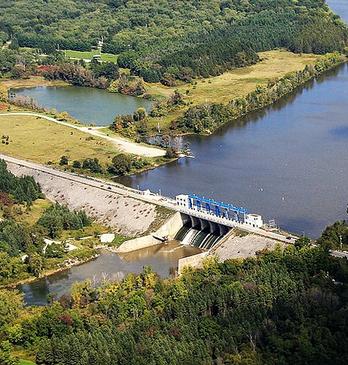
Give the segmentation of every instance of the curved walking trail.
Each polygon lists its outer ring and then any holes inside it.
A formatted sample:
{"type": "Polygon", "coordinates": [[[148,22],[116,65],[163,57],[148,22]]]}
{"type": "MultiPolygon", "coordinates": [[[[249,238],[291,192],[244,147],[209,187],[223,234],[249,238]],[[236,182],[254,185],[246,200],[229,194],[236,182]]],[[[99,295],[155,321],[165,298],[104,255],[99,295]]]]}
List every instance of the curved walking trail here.
{"type": "Polygon", "coordinates": [[[41,114],[36,113],[24,112],[13,112],[9,113],[0,113],[0,116],[12,116],[16,115],[31,116],[38,117],[55,123],[79,130],[97,137],[102,138],[111,142],[124,152],[128,153],[142,156],[147,157],[158,157],[166,155],[163,149],[143,145],[133,142],[121,137],[109,136],[98,130],[104,127],[84,127],[57,120],[57,119],[41,114]]]}

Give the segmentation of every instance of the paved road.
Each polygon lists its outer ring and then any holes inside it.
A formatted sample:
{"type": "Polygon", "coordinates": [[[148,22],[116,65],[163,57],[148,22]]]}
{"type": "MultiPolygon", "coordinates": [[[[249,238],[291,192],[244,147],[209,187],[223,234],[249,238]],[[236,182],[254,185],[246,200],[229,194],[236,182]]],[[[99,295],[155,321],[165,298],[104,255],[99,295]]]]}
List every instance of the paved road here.
{"type": "Polygon", "coordinates": [[[147,194],[141,191],[123,186],[123,185],[91,177],[80,175],[73,173],[56,170],[50,167],[19,159],[0,154],[0,158],[8,162],[52,175],[61,178],[97,188],[140,200],[150,203],[159,205],[177,211],[205,219],[209,219],[217,223],[226,225],[231,227],[235,227],[248,232],[256,234],[286,243],[294,243],[297,237],[293,236],[290,239],[285,236],[275,232],[271,232],[245,225],[230,221],[226,219],[214,216],[210,216],[206,213],[194,211],[186,209],[181,209],[178,207],[173,199],[153,194],[147,194]]]}
{"type": "Polygon", "coordinates": [[[0,113],[0,117],[3,116],[14,116],[18,115],[38,117],[52,122],[90,134],[109,141],[113,143],[116,147],[125,152],[137,155],[148,157],[157,157],[164,156],[166,152],[162,149],[155,147],[148,146],[136,143],[121,137],[117,136],[109,136],[99,130],[105,127],[85,127],[78,125],[74,125],[66,122],[60,121],[56,119],[42,114],[26,112],[12,112],[10,113],[0,113]]]}

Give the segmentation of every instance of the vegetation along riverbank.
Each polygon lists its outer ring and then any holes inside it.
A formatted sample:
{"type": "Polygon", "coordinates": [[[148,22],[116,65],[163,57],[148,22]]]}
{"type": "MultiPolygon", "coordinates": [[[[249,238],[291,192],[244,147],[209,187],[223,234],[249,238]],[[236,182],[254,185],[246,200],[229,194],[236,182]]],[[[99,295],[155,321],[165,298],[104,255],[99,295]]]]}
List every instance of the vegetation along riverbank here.
{"type": "MultiPolygon", "coordinates": [[[[170,2],[165,1],[160,7],[175,15],[170,19],[159,17],[159,7],[155,4],[139,4],[135,1],[121,2],[117,4],[105,3],[91,4],[80,13],[74,22],[79,39],[72,37],[72,25],[66,14],[59,12],[58,18],[37,33],[34,27],[27,28],[29,24],[35,25],[35,20],[29,19],[26,13],[22,14],[27,23],[23,24],[18,23],[12,9],[6,8],[2,16],[7,26],[2,35],[5,42],[9,38],[13,27],[17,31],[7,48],[1,50],[3,63],[2,75],[17,78],[25,78],[33,74],[40,75],[53,82],[57,80],[80,86],[105,88],[110,91],[157,99],[149,116],[142,110],[135,111],[133,115],[117,117],[111,128],[118,133],[138,141],[147,141],[149,136],[160,133],[173,135],[190,133],[209,134],[226,122],[236,120],[247,113],[267,106],[320,74],[344,61],[344,57],[331,52],[343,52],[348,40],[347,26],[328,7],[325,3],[312,0],[296,2],[285,0],[280,3],[276,1],[265,2],[251,1],[245,3],[215,1],[209,5],[205,2],[193,6],[186,3],[174,9],[170,2]],[[139,11],[139,5],[143,13],[142,20],[125,24],[113,18],[113,13],[134,19],[132,15],[135,8],[139,11]],[[99,38],[98,24],[101,14],[116,28],[111,27],[99,38]],[[84,17],[89,17],[91,28],[87,32],[81,28],[84,17]],[[204,22],[187,22],[198,14],[204,22]],[[152,42],[157,33],[161,33],[160,41],[152,42]],[[64,22],[64,30],[58,31],[60,22],[64,22]],[[98,45],[98,49],[91,50],[91,43],[98,45]],[[114,59],[107,52],[116,54],[114,59]]],[[[37,11],[41,14],[48,10],[38,5],[37,11]]],[[[69,0],[67,8],[76,6],[69,0]]],[[[16,5],[17,12],[22,13],[20,6],[16,5]]]]}

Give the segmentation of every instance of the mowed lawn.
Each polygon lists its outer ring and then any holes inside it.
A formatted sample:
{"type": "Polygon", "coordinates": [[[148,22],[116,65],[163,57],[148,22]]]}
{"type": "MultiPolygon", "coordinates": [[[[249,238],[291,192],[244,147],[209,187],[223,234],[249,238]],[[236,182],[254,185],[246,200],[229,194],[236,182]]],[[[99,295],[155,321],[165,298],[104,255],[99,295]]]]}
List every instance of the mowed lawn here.
{"type": "MultiPolygon", "coordinates": [[[[86,59],[90,60],[95,55],[96,55],[100,54],[98,50],[86,51],[65,50],[64,50],[66,57],[72,58],[75,59],[86,59]]],[[[106,53],[101,53],[101,57],[102,61],[107,62],[114,62],[114,64],[117,60],[117,55],[106,53]]]]}
{"type": "MultiPolygon", "coordinates": [[[[302,70],[306,65],[315,63],[321,56],[309,54],[295,54],[282,49],[259,53],[261,61],[254,65],[229,71],[219,76],[196,80],[191,84],[182,84],[175,87],[166,87],[160,84],[146,84],[147,93],[151,95],[169,97],[176,89],[183,94],[186,102],[191,105],[197,105],[208,102],[226,103],[235,98],[245,96],[256,88],[257,85],[262,85],[267,84],[270,80],[280,78],[291,72],[302,70]]],[[[152,122],[155,126],[158,121],[164,126],[177,117],[188,107],[162,118],[153,118],[152,122]]]]}
{"type": "Polygon", "coordinates": [[[104,164],[110,161],[120,151],[110,142],[90,135],[81,131],[64,126],[33,116],[25,116],[19,115],[5,116],[0,114],[0,137],[9,136],[9,144],[2,143],[3,139],[0,142],[0,153],[41,163],[47,163],[50,161],[57,164],[61,156],[66,155],[71,160],[82,160],[88,158],[97,158],[104,164]]]}

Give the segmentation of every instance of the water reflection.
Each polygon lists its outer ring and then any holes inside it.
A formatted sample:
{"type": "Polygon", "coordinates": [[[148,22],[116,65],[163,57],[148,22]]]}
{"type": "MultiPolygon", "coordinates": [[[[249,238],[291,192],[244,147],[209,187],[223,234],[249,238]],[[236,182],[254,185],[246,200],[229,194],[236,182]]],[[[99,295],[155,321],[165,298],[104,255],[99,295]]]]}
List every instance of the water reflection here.
{"type": "Polygon", "coordinates": [[[54,108],[59,111],[66,111],[72,116],[82,122],[88,124],[92,123],[96,125],[108,125],[112,123],[116,115],[127,114],[132,114],[138,107],[143,107],[150,111],[152,102],[148,100],[140,98],[123,95],[115,93],[110,93],[105,90],[91,88],[70,86],[64,87],[39,87],[19,89],[15,89],[15,94],[19,96],[27,96],[32,98],[37,101],[38,105],[51,109],[54,108]]]}

